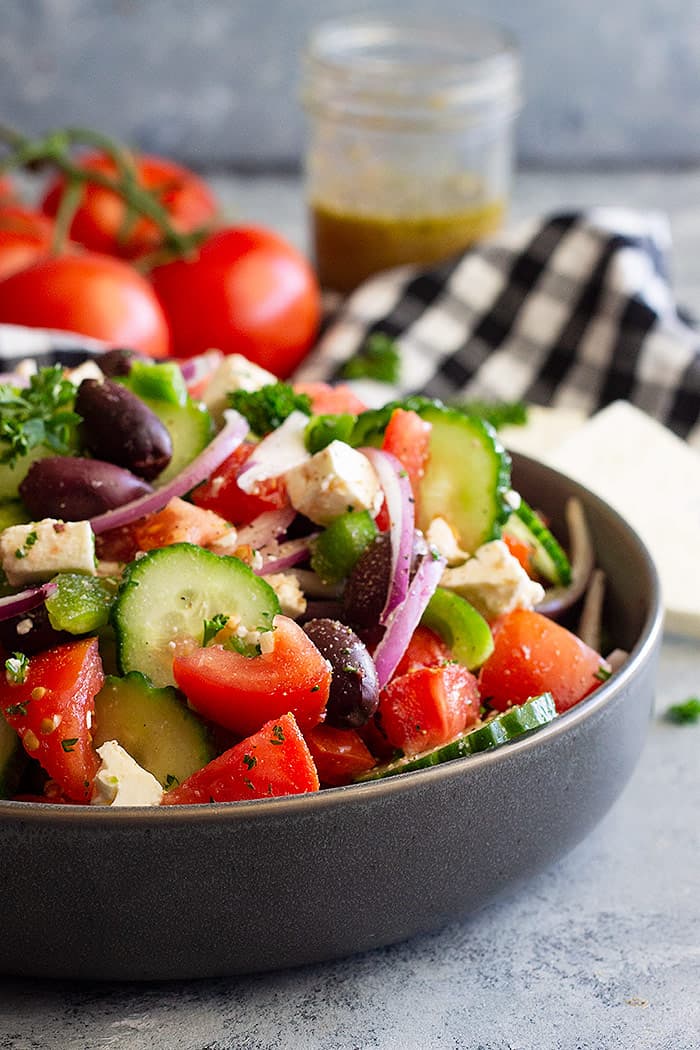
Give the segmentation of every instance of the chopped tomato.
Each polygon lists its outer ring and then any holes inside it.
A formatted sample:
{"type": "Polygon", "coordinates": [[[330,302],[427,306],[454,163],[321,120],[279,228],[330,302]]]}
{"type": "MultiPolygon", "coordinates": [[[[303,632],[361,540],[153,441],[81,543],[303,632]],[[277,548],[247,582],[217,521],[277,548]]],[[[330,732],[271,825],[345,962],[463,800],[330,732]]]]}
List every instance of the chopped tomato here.
{"type": "Polygon", "coordinates": [[[311,754],[292,714],[288,713],[269,721],[256,733],[236,745],[193,774],[164,796],[162,805],[196,804],[233,801],[307,793],[319,790],[319,780],[311,754]]]}
{"type": "Polygon", "coordinates": [[[314,415],[329,414],[342,414],[346,413],[356,415],[366,410],[366,406],[347,385],[341,384],[335,386],[319,381],[301,382],[292,384],[296,393],[306,394],[311,400],[311,408],[314,415]]]}
{"type": "Polygon", "coordinates": [[[604,663],[602,657],[570,631],[539,613],[529,610],[517,609],[500,618],[493,626],[494,650],[479,672],[479,685],[485,701],[498,710],[504,710],[544,691],[551,691],[558,712],[563,712],[592,692],[600,683],[599,672],[604,663]]]}
{"type": "Polygon", "coordinates": [[[350,783],[360,774],[376,766],[376,760],[357,732],[351,729],[340,729],[329,726],[320,725],[306,731],[305,738],[318,772],[321,783],[332,786],[336,786],[350,783]]]}
{"type": "Polygon", "coordinates": [[[206,547],[224,535],[229,531],[228,523],[218,515],[208,510],[201,509],[177,497],[171,500],[162,510],[148,515],[134,527],[133,533],[139,549],[145,551],[182,542],[187,542],[206,547]]]}
{"type": "Polygon", "coordinates": [[[176,656],[173,662],[173,671],[176,682],[187,698],[191,707],[210,720],[244,737],[255,732],[266,722],[291,710],[303,731],[316,725],[323,719],[330,688],[331,672],[326,661],[299,625],[291,619],[280,615],[274,621],[274,649],[250,658],[218,644],[176,656]]]}
{"type": "MultiPolygon", "coordinates": [[[[408,474],[414,498],[416,514],[418,510],[417,504],[420,482],[424,474],[430,451],[430,442],[431,424],[423,419],[415,412],[397,408],[393,412],[385,431],[382,443],[382,449],[393,454],[401,463],[408,474]]],[[[384,503],[377,518],[377,527],[384,532],[389,526],[388,511],[384,503]]]]}
{"type": "Polygon", "coordinates": [[[394,678],[399,677],[411,671],[424,667],[437,666],[450,659],[450,651],[444,642],[435,632],[424,626],[419,626],[415,630],[407,648],[393,675],[394,678]]]}
{"type": "Polygon", "coordinates": [[[212,475],[209,479],[192,491],[191,498],[193,502],[197,506],[214,512],[237,526],[249,524],[262,513],[286,506],[288,502],[285,485],[282,478],[274,478],[259,483],[255,493],[248,494],[239,487],[237,480],[243,466],[251,454],[255,446],[251,443],[243,443],[223,463],[212,475]]]}
{"type": "Polygon", "coordinates": [[[0,707],[7,721],[17,732],[27,753],[39,762],[68,798],[77,802],[88,802],[93,780],[99,766],[99,759],[93,745],[90,727],[94,713],[94,697],[102,686],[104,677],[96,638],[86,638],[42,652],[30,658],[23,682],[9,682],[6,675],[0,677],[0,707]]]}
{"type": "Polygon", "coordinates": [[[452,663],[436,667],[428,667],[411,671],[391,681],[381,693],[378,716],[389,743],[408,754],[416,754],[442,745],[476,722],[479,715],[480,703],[476,677],[461,665],[452,663]]]}
{"type": "Polygon", "coordinates": [[[533,564],[532,559],[534,548],[525,541],[504,532],[502,538],[512,556],[516,558],[526,573],[531,576],[536,576],[537,574],[533,569],[533,564]]]}

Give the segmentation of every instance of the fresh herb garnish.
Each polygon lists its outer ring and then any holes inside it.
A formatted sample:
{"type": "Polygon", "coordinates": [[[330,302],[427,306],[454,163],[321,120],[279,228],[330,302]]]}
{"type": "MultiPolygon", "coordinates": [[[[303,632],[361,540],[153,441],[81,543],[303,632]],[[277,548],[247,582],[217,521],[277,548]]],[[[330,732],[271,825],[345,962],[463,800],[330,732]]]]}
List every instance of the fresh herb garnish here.
{"type": "Polygon", "coordinates": [[[369,336],[365,343],[355,356],[346,362],[340,371],[341,378],[348,379],[367,378],[390,384],[398,382],[400,377],[400,354],[399,349],[395,341],[385,333],[376,332],[369,336]]]}
{"type": "Polygon", "coordinates": [[[606,681],[612,676],[612,671],[608,668],[602,665],[600,665],[594,676],[597,679],[602,682],[606,681]]]}
{"type": "Polygon", "coordinates": [[[0,384],[0,462],[13,466],[19,458],[38,446],[45,446],[58,454],[69,454],[72,450],[77,426],[81,417],[72,410],[76,389],[64,376],[60,364],[43,368],[30,378],[29,386],[25,389],[19,389],[9,384],[0,384]]]}
{"type": "Polygon", "coordinates": [[[494,429],[498,430],[507,425],[518,426],[524,426],[528,420],[528,407],[523,401],[503,402],[493,402],[477,400],[469,401],[453,405],[467,415],[480,418],[490,424],[494,429]]]}
{"type": "Polygon", "coordinates": [[[225,627],[229,620],[229,616],[220,612],[210,619],[205,619],[203,629],[202,647],[206,647],[213,638],[225,627]]]}
{"type": "Polygon", "coordinates": [[[272,737],[270,741],[272,744],[277,745],[284,743],[285,739],[283,727],[279,724],[275,724],[272,728],[272,737]]]}
{"type": "Polygon", "coordinates": [[[33,529],[27,536],[22,546],[15,551],[15,557],[18,559],[23,559],[27,557],[30,549],[35,545],[38,539],[38,533],[33,529]]]}
{"type": "Polygon", "coordinates": [[[666,712],[666,719],[676,724],[694,724],[700,721],[700,697],[693,696],[688,698],[683,702],[670,706],[666,712]]]}
{"type": "Polygon", "coordinates": [[[78,738],[63,738],[61,742],[62,749],[67,753],[73,752],[75,746],[78,742],[78,738]]]}
{"type": "Polygon", "coordinates": [[[247,419],[251,431],[258,436],[263,436],[279,427],[294,410],[311,416],[311,401],[308,395],[296,393],[291,385],[281,382],[266,385],[255,391],[236,390],[228,394],[229,405],[247,419]]]}
{"type": "Polygon", "coordinates": [[[243,757],[243,761],[246,766],[248,770],[254,768],[257,763],[257,759],[253,755],[246,753],[243,757]]]}
{"type": "Polygon", "coordinates": [[[259,644],[250,643],[235,635],[232,635],[226,640],[225,647],[234,651],[247,658],[252,658],[261,655],[261,648],[259,644]]]}
{"type": "Polygon", "coordinates": [[[165,786],[165,791],[169,790],[179,785],[180,781],[174,774],[169,773],[166,775],[165,786]]]}
{"type": "Polygon", "coordinates": [[[19,652],[15,652],[5,661],[6,677],[8,682],[12,684],[23,684],[26,680],[29,668],[29,659],[26,654],[19,652]]]}

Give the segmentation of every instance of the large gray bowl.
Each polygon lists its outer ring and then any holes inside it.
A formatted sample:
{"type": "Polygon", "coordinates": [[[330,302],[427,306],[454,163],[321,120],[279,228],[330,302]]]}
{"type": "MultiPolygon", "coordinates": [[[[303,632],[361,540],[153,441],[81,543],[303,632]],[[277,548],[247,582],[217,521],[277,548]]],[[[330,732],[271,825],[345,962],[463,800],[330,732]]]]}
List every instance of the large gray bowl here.
{"type": "Polygon", "coordinates": [[[476,910],[502,891],[552,863],[579,842],[603,816],[628,780],[642,749],[651,711],[662,623],[656,571],[639,539],[616,513],[573,481],[524,457],[515,457],[514,484],[534,504],[550,513],[556,528],[562,529],[562,507],[571,494],[584,499],[599,561],[610,581],[605,613],[615,644],[633,652],[626,666],[592,696],[536,734],[495,751],[377,783],[337,788],[306,796],[201,807],[109,810],[0,802],[0,972],[19,975],[140,980],[230,975],[325,960],[404,939],[476,910]]]}

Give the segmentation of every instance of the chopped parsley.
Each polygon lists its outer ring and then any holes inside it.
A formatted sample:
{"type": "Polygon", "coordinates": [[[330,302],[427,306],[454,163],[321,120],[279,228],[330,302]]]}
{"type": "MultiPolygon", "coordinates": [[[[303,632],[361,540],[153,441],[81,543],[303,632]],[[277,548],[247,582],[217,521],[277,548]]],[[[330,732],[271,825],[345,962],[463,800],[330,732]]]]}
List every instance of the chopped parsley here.
{"type": "Polygon", "coordinates": [[[270,741],[272,744],[277,745],[284,743],[285,739],[283,727],[279,724],[275,724],[272,728],[272,737],[270,741]]]}
{"type": "Polygon", "coordinates": [[[291,385],[281,382],[265,385],[257,391],[236,390],[228,394],[228,399],[231,407],[245,417],[252,432],[259,437],[277,429],[295,410],[311,416],[311,401],[308,395],[296,393],[291,385]]]}
{"type": "Polygon", "coordinates": [[[518,426],[524,426],[528,420],[528,407],[523,401],[503,402],[492,402],[480,400],[472,400],[467,402],[459,403],[454,406],[467,415],[477,417],[489,423],[494,429],[498,430],[507,425],[518,426]]]}
{"type": "Polygon", "coordinates": [[[5,662],[6,678],[8,682],[15,685],[25,683],[29,668],[29,659],[26,654],[19,652],[14,652],[5,662]]]}
{"type": "Polygon", "coordinates": [[[73,450],[77,426],[81,417],[73,411],[75,388],[63,375],[63,369],[59,364],[41,369],[31,377],[29,385],[26,389],[20,389],[10,384],[0,384],[0,463],[14,465],[18,458],[41,446],[45,446],[57,454],[68,454],[73,450]]]}
{"type": "Polygon", "coordinates": [[[218,613],[210,619],[205,619],[203,629],[202,647],[206,647],[213,638],[225,627],[229,620],[228,614],[218,613]]]}
{"type": "Polygon", "coordinates": [[[355,379],[366,378],[389,384],[398,383],[400,376],[400,353],[397,343],[385,333],[377,332],[371,334],[356,355],[345,363],[339,373],[341,378],[348,379],[355,379]]]}
{"type": "Polygon", "coordinates": [[[258,644],[250,643],[235,635],[232,635],[227,639],[224,647],[234,651],[247,658],[252,658],[261,655],[261,646],[258,644]]]}
{"type": "Polygon", "coordinates": [[[666,719],[676,724],[694,724],[700,722],[700,697],[695,696],[689,698],[682,702],[669,707],[666,712],[666,719]]]}
{"type": "Polygon", "coordinates": [[[165,791],[169,790],[179,785],[180,781],[174,774],[168,773],[165,780],[165,791]]]}
{"type": "Polygon", "coordinates": [[[75,746],[78,742],[78,738],[65,738],[61,740],[61,745],[64,752],[68,753],[73,752],[75,746]]]}
{"type": "Polygon", "coordinates": [[[33,529],[27,536],[22,546],[15,551],[15,557],[18,559],[23,559],[27,557],[30,549],[35,545],[38,539],[38,533],[33,529]]]}
{"type": "Polygon", "coordinates": [[[243,757],[243,761],[249,771],[257,765],[257,760],[254,755],[246,753],[243,757]]]}

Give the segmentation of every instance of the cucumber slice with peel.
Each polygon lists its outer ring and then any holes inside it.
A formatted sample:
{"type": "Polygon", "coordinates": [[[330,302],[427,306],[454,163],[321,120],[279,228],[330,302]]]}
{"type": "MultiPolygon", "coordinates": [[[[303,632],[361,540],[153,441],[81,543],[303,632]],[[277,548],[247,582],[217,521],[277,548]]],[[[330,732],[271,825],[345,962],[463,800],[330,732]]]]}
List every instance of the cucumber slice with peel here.
{"type": "Polygon", "coordinates": [[[556,538],[547,527],[538,514],[521,498],[519,504],[513,511],[504,528],[504,532],[529,544],[533,549],[532,561],[537,571],[550,583],[561,586],[568,586],[572,578],[572,568],[568,557],[556,538]]]}
{"type": "Polygon", "coordinates": [[[357,778],[358,782],[381,779],[407,772],[422,769],[498,747],[550,723],[557,714],[552,693],[545,692],[490,719],[477,728],[466,732],[444,745],[419,755],[403,757],[393,762],[373,769],[357,778]]]}
{"type": "Polygon", "coordinates": [[[136,670],[142,672],[156,686],[175,685],[172,670],[173,656],[178,650],[201,646],[205,622],[220,614],[229,617],[230,625],[250,631],[266,631],[272,628],[274,616],[281,611],[274,589],[238,558],[218,555],[190,543],[180,543],[150,551],[128,567],[113,609],[113,622],[116,634],[118,663],[123,674],[136,670]]]}

